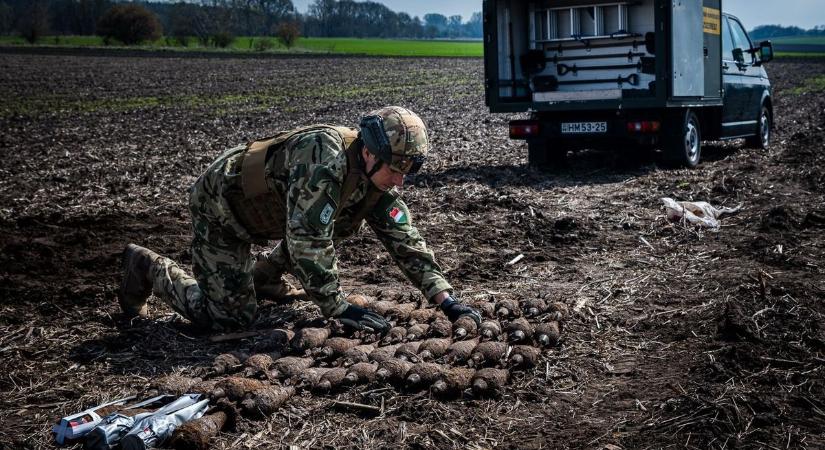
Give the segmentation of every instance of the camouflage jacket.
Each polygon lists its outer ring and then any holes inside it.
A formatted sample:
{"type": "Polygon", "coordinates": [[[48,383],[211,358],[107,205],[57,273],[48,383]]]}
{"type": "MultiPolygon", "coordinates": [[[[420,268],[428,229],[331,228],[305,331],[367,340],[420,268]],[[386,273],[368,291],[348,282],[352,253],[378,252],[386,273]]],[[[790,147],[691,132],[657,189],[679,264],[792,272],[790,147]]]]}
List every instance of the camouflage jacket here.
{"type": "MultiPolygon", "coordinates": [[[[340,287],[336,254],[333,243],[356,234],[363,228],[365,222],[372,229],[406,277],[428,298],[442,291],[451,289],[433,255],[414,226],[409,210],[395,189],[382,194],[373,208],[361,220],[353,221],[370,189],[371,182],[363,176],[348,199],[340,199],[347,170],[347,159],[343,141],[338,133],[331,129],[321,129],[298,134],[285,142],[285,158],[269,158],[266,170],[268,187],[284,204],[283,236],[293,266],[292,270],[314,302],[319,305],[326,316],[338,315],[345,307],[340,287]]],[[[225,191],[224,200],[229,211],[238,209],[239,176],[240,166],[230,157],[224,173],[225,191]]],[[[240,238],[255,243],[262,243],[260,238],[253,235],[235,218],[227,217],[227,222],[240,238]]]]}

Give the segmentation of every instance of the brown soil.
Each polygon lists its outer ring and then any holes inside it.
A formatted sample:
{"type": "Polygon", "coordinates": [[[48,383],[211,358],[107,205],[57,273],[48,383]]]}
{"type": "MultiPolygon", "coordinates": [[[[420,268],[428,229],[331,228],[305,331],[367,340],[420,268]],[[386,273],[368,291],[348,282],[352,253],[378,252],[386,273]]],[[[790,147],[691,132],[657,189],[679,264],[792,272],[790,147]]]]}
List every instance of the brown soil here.
{"type": "MultiPolygon", "coordinates": [[[[146,245],[185,264],[189,264],[186,188],[223,148],[301,124],[320,122],[354,125],[361,114],[385,104],[402,104],[420,113],[431,128],[434,155],[404,193],[418,226],[462,299],[496,301],[541,298],[570,306],[559,347],[545,351],[536,368],[514,373],[500,395],[439,401],[427,392],[409,393],[376,382],[321,395],[303,389],[265,421],[240,420],[235,431],[220,433],[212,448],[271,447],[293,444],[304,447],[695,448],[822,448],[825,444],[825,327],[819,323],[825,311],[825,93],[794,93],[792,89],[825,70],[825,62],[781,60],[768,67],[775,89],[776,134],[770,151],[743,148],[740,142],[706,144],[698,170],[663,170],[655,160],[629,163],[624,152],[582,152],[572,156],[570,170],[542,174],[525,167],[526,147],[507,138],[507,115],[490,115],[483,103],[483,68],[480,60],[343,58],[225,59],[19,55],[0,55],[0,150],[0,359],[6,367],[0,379],[0,449],[51,448],[50,427],[54,419],[119,396],[141,392],[163,375],[198,376],[211,368],[216,355],[236,351],[247,354],[275,350],[257,338],[215,343],[192,329],[156,299],[150,303],[151,320],[124,320],[115,302],[120,252],[128,241],[146,245]],[[741,212],[723,219],[720,233],[703,232],[667,222],[658,199],[665,196],[729,206],[745,203],[741,212]],[[380,406],[380,415],[332,407],[332,400],[380,406]],[[505,265],[519,254],[525,255],[517,264],[505,265]]],[[[337,247],[345,289],[397,302],[418,296],[390,261],[373,235],[369,231],[337,247]]],[[[309,302],[286,305],[262,302],[257,330],[319,326],[318,311],[309,302]]]]}

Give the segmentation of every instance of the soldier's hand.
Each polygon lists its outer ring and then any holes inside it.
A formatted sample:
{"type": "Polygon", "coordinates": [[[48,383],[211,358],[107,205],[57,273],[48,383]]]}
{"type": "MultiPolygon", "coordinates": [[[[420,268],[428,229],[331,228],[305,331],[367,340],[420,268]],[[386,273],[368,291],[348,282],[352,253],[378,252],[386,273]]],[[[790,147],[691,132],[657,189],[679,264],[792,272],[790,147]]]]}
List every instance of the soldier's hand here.
{"type": "Polygon", "coordinates": [[[387,333],[391,327],[384,317],[376,313],[354,305],[350,304],[337,318],[345,325],[359,331],[367,330],[383,334],[387,333]]]}
{"type": "Polygon", "coordinates": [[[479,327],[481,323],[481,315],[477,310],[464,304],[460,303],[451,296],[448,296],[439,306],[451,322],[454,322],[463,316],[470,316],[479,327]]]}

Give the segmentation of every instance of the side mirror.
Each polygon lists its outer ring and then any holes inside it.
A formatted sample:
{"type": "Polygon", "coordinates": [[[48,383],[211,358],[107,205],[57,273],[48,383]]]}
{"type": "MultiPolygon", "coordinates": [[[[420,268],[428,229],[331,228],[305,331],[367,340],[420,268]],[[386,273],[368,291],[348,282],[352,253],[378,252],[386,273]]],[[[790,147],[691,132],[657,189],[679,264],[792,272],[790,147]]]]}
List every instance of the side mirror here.
{"type": "Polygon", "coordinates": [[[734,48],[732,51],[733,57],[736,63],[739,64],[744,64],[745,62],[744,53],[742,49],[740,48],[734,48]]]}
{"type": "Polygon", "coordinates": [[[763,64],[772,60],[774,56],[773,52],[772,43],[769,41],[762,41],[759,48],[760,60],[763,64]]]}

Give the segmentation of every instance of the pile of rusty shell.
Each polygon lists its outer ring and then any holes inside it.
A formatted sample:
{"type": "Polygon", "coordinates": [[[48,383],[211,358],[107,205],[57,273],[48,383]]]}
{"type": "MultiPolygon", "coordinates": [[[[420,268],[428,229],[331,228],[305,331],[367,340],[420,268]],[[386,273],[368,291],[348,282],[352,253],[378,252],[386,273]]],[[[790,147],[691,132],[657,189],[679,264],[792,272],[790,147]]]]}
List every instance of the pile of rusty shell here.
{"type": "Polygon", "coordinates": [[[197,383],[189,388],[188,393],[196,393],[210,396],[221,379],[217,378],[211,378],[213,379],[204,380],[197,383]]]}
{"type": "Polygon", "coordinates": [[[273,329],[262,333],[256,341],[254,347],[254,351],[258,353],[263,353],[275,351],[283,351],[294,337],[294,332],[290,330],[280,329],[273,329]]]}
{"type": "Polygon", "coordinates": [[[495,304],[491,302],[485,301],[475,301],[470,303],[471,306],[478,310],[480,314],[484,317],[492,318],[495,317],[495,304]]]}
{"type": "Polygon", "coordinates": [[[420,346],[418,355],[420,360],[427,361],[439,358],[446,353],[452,342],[449,338],[431,338],[423,341],[420,346]]]}
{"type": "Polygon", "coordinates": [[[299,330],[295,335],[291,342],[291,345],[294,350],[299,353],[303,353],[309,350],[321,347],[330,335],[330,330],[327,328],[314,328],[308,327],[299,330]]]}
{"type": "Polygon", "coordinates": [[[314,387],[315,390],[324,393],[329,392],[338,387],[341,386],[347,374],[347,369],[343,367],[335,367],[324,373],[319,382],[314,387]]]}
{"type": "Polygon", "coordinates": [[[415,341],[411,342],[408,342],[401,345],[397,348],[394,356],[398,358],[413,362],[418,362],[418,358],[417,355],[422,342],[423,341],[415,341]]]}
{"type": "Polygon", "coordinates": [[[390,358],[380,362],[379,368],[376,372],[376,376],[379,381],[384,381],[394,383],[398,383],[405,379],[407,374],[413,365],[413,363],[397,358],[390,358]]]}
{"type": "Polygon", "coordinates": [[[496,308],[496,315],[503,319],[515,318],[520,316],[521,310],[517,301],[512,299],[504,299],[499,301],[496,308]]]}
{"type": "Polygon", "coordinates": [[[558,345],[560,334],[559,323],[555,321],[551,322],[541,323],[535,326],[535,336],[538,343],[545,347],[558,345]]]}
{"type": "Polygon", "coordinates": [[[509,373],[506,369],[490,368],[478,369],[474,375],[472,381],[472,388],[475,395],[487,395],[499,392],[507,383],[509,377],[509,373]]]}
{"type": "Polygon", "coordinates": [[[353,385],[358,384],[364,384],[373,382],[376,378],[376,373],[378,369],[378,365],[374,363],[363,362],[359,362],[350,367],[345,377],[345,383],[353,385]]]}
{"type": "Polygon", "coordinates": [[[237,417],[237,412],[235,408],[232,404],[221,401],[217,406],[212,408],[202,417],[185,423],[175,429],[174,433],[169,442],[170,447],[177,450],[205,450],[209,448],[209,441],[221,431],[226,430],[234,430],[237,417]]]}
{"type": "Polygon", "coordinates": [[[468,363],[469,364],[475,367],[479,367],[490,366],[499,364],[506,354],[508,346],[506,343],[498,341],[486,341],[478,344],[475,348],[468,363]]]}
{"type": "Polygon", "coordinates": [[[511,367],[526,369],[536,366],[541,355],[541,350],[535,347],[527,345],[517,345],[512,348],[508,362],[511,367]]]}
{"type": "Polygon", "coordinates": [[[274,363],[272,356],[264,353],[265,354],[255,354],[249,357],[244,363],[244,368],[243,372],[245,377],[256,377],[263,374],[266,374],[274,363]]]}
{"type": "Polygon", "coordinates": [[[386,316],[390,319],[401,321],[408,321],[410,314],[416,309],[417,305],[413,303],[399,303],[401,304],[396,304],[387,311],[386,316]]]}
{"type": "Polygon", "coordinates": [[[464,315],[458,318],[453,324],[453,336],[457,339],[465,339],[475,337],[478,332],[478,325],[472,317],[464,315]]]}
{"type": "Polygon", "coordinates": [[[524,315],[530,317],[535,317],[542,314],[547,310],[547,306],[546,302],[542,299],[528,299],[522,304],[524,315]]]}
{"type": "Polygon", "coordinates": [[[397,303],[391,301],[383,300],[382,301],[378,301],[371,304],[369,308],[378,314],[382,316],[386,316],[390,310],[398,305],[397,303]]]}
{"type": "Polygon", "coordinates": [[[433,384],[431,389],[434,395],[441,397],[453,397],[460,396],[463,391],[470,387],[472,379],[475,374],[475,369],[460,367],[450,367],[433,384]]]}
{"type": "Polygon", "coordinates": [[[230,353],[225,353],[217,356],[214,360],[212,366],[212,373],[215,375],[220,375],[233,373],[242,367],[241,360],[236,354],[230,353]]]}
{"type": "Polygon", "coordinates": [[[387,334],[381,341],[385,344],[394,344],[402,342],[405,338],[407,334],[407,328],[400,326],[395,326],[390,329],[387,334]]]}
{"type": "Polygon", "coordinates": [[[554,302],[549,306],[549,311],[551,314],[551,319],[555,321],[562,321],[567,320],[570,314],[568,306],[564,303],[560,302],[554,302]]]}
{"type": "Polygon", "coordinates": [[[361,341],[357,339],[353,339],[342,337],[331,337],[326,340],[322,347],[313,352],[313,356],[324,358],[336,358],[341,356],[352,348],[361,344],[361,341]]]}
{"type": "Polygon", "coordinates": [[[535,330],[534,327],[526,318],[521,317],[513,320],[508,324],[507,328],[509,335],[509,340],[513,342],[525,342],[530,340],[533,335],[535,330]]]}
{"type": "Polygon", "coordinates": [[[427,362],[420,362],[413,365],[408,372],[406,378],[406,384],[407,388],[413,389],[431,385],[433,383],[443,374],[446,369],[445,367],[439,364],[427,362]]]}
{"type": "Polygon", "coordinates": [[[241,402],[245,415],[254,418],[262,418],[267,417],[277,411],[295,392],[294,387],[285,387],[269,386],[265,388],[255,391],[254,396],[241,402]]]}
{"type": "Polygon", "coordinates": [[[166,375],[152,382],[150,388],[156,390],[162,394],[168,394],[178,396],[191,392],[192,388],[203,380],[199,378],[194,378],[178,375],[166,375]]]}
{"type": "Polygon", "coordinates": [[[406,334],[406,341],[414,341],[419,340],[423,338],[428,334],[430,326],[431,325],[423,323],[419,323],[409,327],[406,334]]]}
{"type": "Polygon", "coordinates": [[[356,346],[346,351],[341,359],[341,363],[345,368],[360,362],[367,362],[369,359],[369,355],[377,348],[373,345],[365,344],[356,346]]]}
{"type": "Polygon", "coordinates": [[[433,320],[436,316],[437,309],[433,308],[421,308],[410,312],[408,319],[408,324],[411,325],[422,324],[426,324],[433,320]]]}
{"type": "Polygon", "coordinates": [[[373,303],[375,303],[374,299],[360,294],[351,294],[346,299],[347,303],[363,308],[370,308],[373,303]]]}
{"type": "Polygon", "coordinates": [[[429,332],[429,337],[450,337],[452,334],[452,323],[448,319],[444,318],[437,318],[430,323],[429,332]]]}
{"type": "Polygon", "coordinates": [[[379,362],[394,357],[396,350],[402,345],[399,343],[397,344],[387,345],[376,348],[368,355],[370,361],[379,362]]]}
{"type": "Polygon", "coordinates": [[[499,322],[495,320],[486,320],[481,324],[479,333],[483,340],[493,340],[498,339],[501,333],[501,327],[499,322]]]}
{"type": "Polygon", "coordinates": [[[313,365],[315,361],[313,358],[307,357],[306,358],[289,356],[278,359],[273,364],[273,368],[269,373],[269,377],[280,379],[297,377],[302,372],[313,365]]]}
{"type": "Polygon", "coordinates": [[[473,351],[479,343],[479,338],[473,338],[475,339],[454,342],[450,345],[444,358],[446,363],[451,364],[463,364],[469,360],[473,351]]]}
{"type": "Polygon", "coordinates": [[[243,400],[251,396],[255,392],[270,385],[266,382],[254,379],[239,377],[229,377],[219,381],[212,392],[211,396],[213,399],[226,398],[235,401],[243,400]]]}
{"type": "Polygon", "coordinates": [[[303,388],[304,387],[313,388],[318,384],[324,375],[333,368],[319,367],[310,367],[300,373],[293,383],[303,388]]]}

